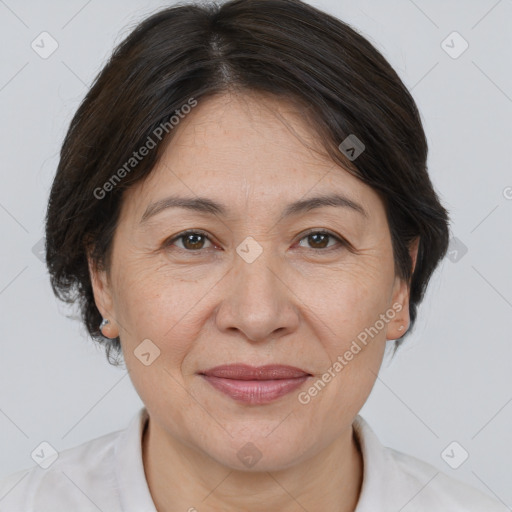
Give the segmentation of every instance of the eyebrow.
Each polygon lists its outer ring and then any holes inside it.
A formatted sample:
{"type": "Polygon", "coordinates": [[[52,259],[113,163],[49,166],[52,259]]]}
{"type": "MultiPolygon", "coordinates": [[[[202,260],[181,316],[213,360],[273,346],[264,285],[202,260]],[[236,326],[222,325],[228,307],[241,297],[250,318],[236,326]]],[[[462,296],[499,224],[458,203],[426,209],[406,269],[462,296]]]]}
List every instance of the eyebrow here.
{"type": "MultiPolygon", "coordinates": [[[[162,211],[169,208],[183,208],[202,213],[214,215],[226,216],[229,210],[220,203],[205,197],[189,198],[174,196],[170,196],[149,205],[146,209],[141,219],[141,224],[162,211]]],[[[358,213],[367,218],[369,217],[368,213],[361,205],[342,195],[338,194],[331,194],[327,195],[322,195],[307,199],[297,201],[288,205],[282,213],[279,220],[283,220],[284,218],[327,206],[347,208],[358,213]]]]}

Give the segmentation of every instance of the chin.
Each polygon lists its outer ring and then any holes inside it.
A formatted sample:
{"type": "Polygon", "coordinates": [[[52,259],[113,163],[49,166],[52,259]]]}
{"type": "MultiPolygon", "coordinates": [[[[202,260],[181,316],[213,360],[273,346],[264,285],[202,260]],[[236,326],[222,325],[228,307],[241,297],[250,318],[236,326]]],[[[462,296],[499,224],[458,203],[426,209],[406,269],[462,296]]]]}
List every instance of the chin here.
{"type": "Polygon", "coordinates": [[[217,442],[213,441],[214,446],[206,446],[202,449],[220,464],[233,470],[253,472],[278,471],[291,467],[300,462],[304,455],[305,450],[303,434],[287,432],[283,431],[279,436],[272,430],[273,426],[267,430],[271,434],[265,434],[259,429],[244,428],[243,433],[235,434],[229,440],[223,439],[217,442]]]}

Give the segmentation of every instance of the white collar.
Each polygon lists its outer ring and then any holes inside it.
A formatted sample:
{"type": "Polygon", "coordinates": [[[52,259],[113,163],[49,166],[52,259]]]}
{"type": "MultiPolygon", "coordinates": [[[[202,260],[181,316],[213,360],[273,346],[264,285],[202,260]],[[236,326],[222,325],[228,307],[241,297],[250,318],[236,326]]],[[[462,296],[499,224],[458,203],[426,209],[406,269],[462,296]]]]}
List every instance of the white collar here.
{"type": "Polygon", "coordinates": [[[142,407],[132,420],[126,429],[117,440],[115,448],[115,470],[120,492],[121,505],[123,512],[157,512],[150,493],[145,475],[142,454],[142,435],[143,429],[149,417],[146,408],[142,407]]]}
{"type": "Polygon", "coordinates": [[[399,501],[404,498],[402,492],[403,486],[402,474],[389,450],[385,448],[364,418],[358,415],[353,422],[354,433],[361,450],[363,461],[363,480],[359,500],[356,507],[355,512],[374,512],[382,509],[384,503],[388,506],[398,506],[397,510],[406,503],[399,501]]]}

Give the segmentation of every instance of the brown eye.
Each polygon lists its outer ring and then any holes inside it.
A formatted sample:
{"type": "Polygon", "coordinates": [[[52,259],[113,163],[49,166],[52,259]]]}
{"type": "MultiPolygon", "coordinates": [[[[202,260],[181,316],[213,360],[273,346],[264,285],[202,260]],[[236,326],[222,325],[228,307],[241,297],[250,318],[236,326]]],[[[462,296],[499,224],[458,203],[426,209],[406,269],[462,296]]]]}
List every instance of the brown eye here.
{"type": "Polygon", "coordinates": [[[200,250],[205,248],[205,242],[210,241],[208,237],[203,233],[199,231],[189,231],[182,233],[169,241],[166,245],[174,245],[175,242],[180,241],[182,245],[177,245],[178,248],[191,252],[200,250]]]}
{"type": "Polygon", "coordinates": [[[328,232],[322,231],[312,231],[302,238],[301,241],[306,239],[310,248],[315,249],[324,249],[332,247],[332,245],[328,245],[330,239],[337,241],[342,244],[344,243],[340,238],[328,232]]]}

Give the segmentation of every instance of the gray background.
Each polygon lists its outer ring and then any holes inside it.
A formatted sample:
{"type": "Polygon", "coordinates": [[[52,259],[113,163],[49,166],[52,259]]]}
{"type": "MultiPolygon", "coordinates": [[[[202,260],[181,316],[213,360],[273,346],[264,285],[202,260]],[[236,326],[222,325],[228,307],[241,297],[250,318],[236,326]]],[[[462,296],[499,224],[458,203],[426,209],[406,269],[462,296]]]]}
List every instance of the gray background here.
{"type": "MultiPolygon", "coordinates": [[[[510,332],[512,313],[511,231],[512,187],[510,142],[512,111],[511,34],[512,0],[445,1],[407,0],[379,1],[317,0],[311,3],[345,20],[373,42],[395,68],[418,102],[430,144],[429,168],[434,183],[452,218],[452,247],[436,273],[420,310],[415,332],[392,362],[384,365],[371,396],[362,413],[385,444],[418,457],[512,506],[511,466],[512,452],[512,347],[510,332]],[[440,454],[454,440],[469,452],[469,458],[457,469],[450,468],[440,454]],[[470,46],[457,58],[464,42],[455,36],[441,43],[456,30],[470,46]]],[[[58,151],[74,111],[113,48],[141,18],[172,2],[132,0],[0,1],[0,39],[2,62],[0,69],[1,143],[0,235],[1,243],[0,303],[2,334],[0,349],[0,477],[35,464],[29,454],[44,440],[61,450],[124,427],[142,404],[125,371],[108,366],[102,351],[89,340],[79,322],[63,316],[71,313],[53,297],[45,267],[32,250],[42,238],[47,195],[58,161],[58,151]],[[46,30],[60,45],[48,59],[41,58],[30,45],[46,30]]],[[[452,462],[459,458],[460,448],[450,453],[452,462]]]]}

